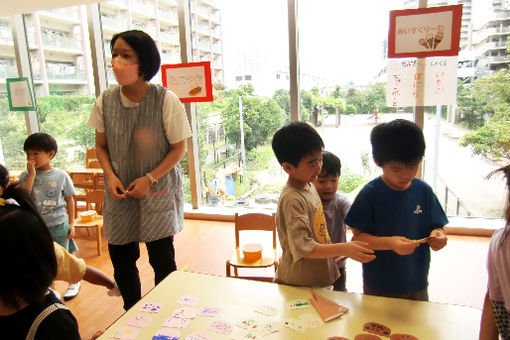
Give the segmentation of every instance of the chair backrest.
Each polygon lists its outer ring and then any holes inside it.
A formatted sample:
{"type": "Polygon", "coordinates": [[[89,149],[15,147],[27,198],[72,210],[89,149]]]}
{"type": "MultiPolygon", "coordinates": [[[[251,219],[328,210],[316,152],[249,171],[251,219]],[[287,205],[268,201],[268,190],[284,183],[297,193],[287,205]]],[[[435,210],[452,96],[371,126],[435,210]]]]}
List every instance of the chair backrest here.
{"type": "Polygon", "coordinates": [[[86,192],[86,196],[87,208],[96,210],[99,215],[102,215],[103,209],[104,198],[105,192],[102,190],[94,190],[96,191],[92,191],[86,192]]]}
{"type": "Polygon", "coordinates": [[[276,249],[277,244],[276,241],[276,233],[275,214],[269,215],[261,213],[251,213],[240,215],[237,212],[235,215],[235,229],[236,247],[240,247],[239,232],[241,231],[250,230],[267,231],[271,231],[272,233],[273,248],[276,249]]]}
{"type": "Polygon", "coordinates": [[[99,168],[101,167],[96,155],[96,152],[95,148],[87,148],[86,153],[86,168],[99,168]]]}

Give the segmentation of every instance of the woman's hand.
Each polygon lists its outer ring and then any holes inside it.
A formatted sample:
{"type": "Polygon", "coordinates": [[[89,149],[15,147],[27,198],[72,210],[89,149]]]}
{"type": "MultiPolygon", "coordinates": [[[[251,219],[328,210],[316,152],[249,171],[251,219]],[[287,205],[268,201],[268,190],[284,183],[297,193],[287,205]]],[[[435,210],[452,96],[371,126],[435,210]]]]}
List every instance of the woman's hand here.
{"type": "Polygon", "coordinates": [[[143,176],[136,179],[128,186],[126,194],[132,197],[137,198],[142,198],[144,197],[149,193],[151,185],[150,180],[147,176],[143,176]]]}
{"type": "Polygon", "coordinates": [[[107,179],[108,186],[108,190],[112,197],[117,200],[122,199],[126,197],[127,193],[123,186],[121,181],[120,180],[117,176],[113,176],[107,179]]]}

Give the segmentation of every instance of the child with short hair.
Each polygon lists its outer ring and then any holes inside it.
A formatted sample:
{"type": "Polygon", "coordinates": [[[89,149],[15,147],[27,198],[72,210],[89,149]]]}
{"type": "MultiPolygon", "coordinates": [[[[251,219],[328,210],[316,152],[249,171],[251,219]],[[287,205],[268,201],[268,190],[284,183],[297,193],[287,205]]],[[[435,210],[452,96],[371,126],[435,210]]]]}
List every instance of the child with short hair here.
{"type": "Polygon", "coordinates": [[[365,242],[355,242],[331,244],[320,198],[315,188],[311,183],[316,180],[321,170],[323,141],[316,131],[309,124],[302,122],[293,122],[278,130],[275,134],[272,141],[272,147],[276,157],[288,176],[288,180],[280,195],[276,218],[277,231],[282,249],[282,254],[275,278],[275,282],[292,285],[316,287],[320,286],[325,287],[330,286],[340,277],[334,258],[341,256],[346,256],[361,262],[367,262],[374,259],[373,251],[367,248],[365,242]]]}
{"type": "MultiPolygon", "coordinates": [[[[51,162],[58,150],[58,146],[56,140],[51,136],[45,133],[34,133],[25,140],[24,149],[27,155],[27,168],[20,176],[20,184],[33,196],[38,210],[49,229],[54,241],[66,249],[70,253],[77,251],[77,247],[72,238],[74,235],[74,200],[73,196],[76,192],[71,179],[66,171],[53,167],[51,162]]],[[[80,283],[70,284],[64,296],[65,301],[71,299],[77,295],[79,291],[80,283]]]]}
{"type": "Polygon", "coordinates": [[[79,340],[80,336],[76,319],[68,308],[59,301],[49,287],[57,272],[57,265],[52,238],[46,225],[37,211],[29,195],[24,189],[12,185],[7,187],[0,201],[0,264],[2,276],[0,283],[0,328],[2,332],[2,337],[8,339],[62,339],[79,340]]]}
{"type": "Polygon", "coordinates": [[[415,178],[425,151],[425,142],[422,130],[413,122],[402,119],[397,119],[390,122],[377,125],[371,132],[372,155],[376,165],[382,168],[383,174],[365,185],[356,197],[345,219],[345,223],[352,228],[355,240],[367,242],[372,249],[376,250],[377,258],[370,263],[363,264],[363,289],[366,294],[422,300],[428,301],[428,277],[430,261],[430,248],[437,252],[447,244],[447,235],[443,228],[448,222],[447,218],[432,188],[422,180],[415,178]]]}
{"type": "MultiPolygon", "coordinates": [[[[337,192],[338,188],[339,180],[341,173],[341,162],[339,158],[331,152],[322,151],[322,169],[318,177],[313,183],[321,199],[329,235],[332,243],[346,243],[346,237],[347,225],[343,222],[351,205],[351,203],[346,196],[337,192]]],[[[346,278],[345,259],[337,261],[338,268],[341,276],[333,283],[333,290],[346,292],[346,278]]]]}
{"type": "Polygon", "coordinates": [[[480,340],[496,340],[500,337],[505,340],[510,338],[510,242],[508,238],[510,231],[510,164],[490,173],[488,177],[500,172],[505,176],[506,182],[507,196],[504,215],[505,221],[505,227],[496,231],[493,235],[490,242],[487,261],[488,277],[488,288],[485,296],[482,313],[480,329],[480,340]]]}

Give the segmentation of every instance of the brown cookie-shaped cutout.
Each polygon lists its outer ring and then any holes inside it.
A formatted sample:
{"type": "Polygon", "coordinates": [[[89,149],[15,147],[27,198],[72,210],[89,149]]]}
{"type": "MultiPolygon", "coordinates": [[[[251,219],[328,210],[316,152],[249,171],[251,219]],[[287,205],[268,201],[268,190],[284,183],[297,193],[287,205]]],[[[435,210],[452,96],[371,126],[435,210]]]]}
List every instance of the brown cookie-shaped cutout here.
{"type": "Polygon", "coordinates": [[[378,336],[371,334],[365,334],[361,333],[363,334],[357,334],[354,339],[355,340],[380,340],[382,339],[378,336]]]}
{"type": "Polygon", "coordinates": [[[349,340],[348,338],[336,336],[332,336],[334,337],[328,337],[327,340],[349,340]]]}
{"type": "Polygon", "coordinates": [[[190,90],[188,94],[191,96],[195,96],[199,94],[202,90],[203,89],[199,86],[197,86],[190,90]]]}
{"type": "Polygon", "coordinates": [[[390,336],[390,340],[419,340],[415,336],[407,334],[399,334],[395,333],[390,336]]]}
{"type": "Polygon", "coordinates": [[[390,328],[386,326],[379,323],[373,322],[368,322],[363,325],[363,331],[364,331],[378,335],[388,337],[390,336],[391,332],[390,328]]]}

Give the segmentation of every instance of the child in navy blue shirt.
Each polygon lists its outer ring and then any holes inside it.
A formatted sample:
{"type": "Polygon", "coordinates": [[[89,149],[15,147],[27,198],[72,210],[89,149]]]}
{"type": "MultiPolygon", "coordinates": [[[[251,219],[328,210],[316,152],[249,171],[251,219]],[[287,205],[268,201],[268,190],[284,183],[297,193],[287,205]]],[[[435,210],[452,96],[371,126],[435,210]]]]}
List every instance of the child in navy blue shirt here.
{"type": "Polygon", "coordinates": [[[378,125],[371,131],[371,139],[373,158],[376,164],[382,168],[382,175],[366,184],[356,197],[344,221],[352,228],[355,240],[367,242],[370,248],[376,250],[376,257],[374,261],[363,264],[363,290],[367,294],[428,301],[428,278],[430,259],[430,248],[436,251],[441,249],[447,244],[447,235],[443,228],[448,222],[446,216],[431,187],[423,181],[415,177],[425,152],[425,142],[422,130],[411,121],[400,119],[378,125]]]}

